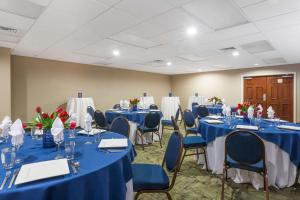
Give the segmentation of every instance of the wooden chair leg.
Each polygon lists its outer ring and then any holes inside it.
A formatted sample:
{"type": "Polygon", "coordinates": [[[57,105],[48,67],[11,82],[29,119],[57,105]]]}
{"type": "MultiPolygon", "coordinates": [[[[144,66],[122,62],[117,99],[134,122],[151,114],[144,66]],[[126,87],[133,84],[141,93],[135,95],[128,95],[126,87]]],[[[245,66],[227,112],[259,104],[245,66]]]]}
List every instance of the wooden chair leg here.
{"type": "Polygon", "coordinates": [[[179,171],[180,169],[182,164],[185,156],[187,152],[188,151],[184,149],[184,154],[183,154],[179,167],[179,171]]]}
{"type": "Polygon", "coordinates": [[[299,179],[300,167],[300,163],[299,166],[298,166],[295,180],[294,185],[295,187],[297,184],[299,179]]]}
{"type": "Polygon", "coordinates": [[[140,135],[140,136],[142,143],[142,148],[144,151],[144,145],[143,138],[143,134],[140,135]]]}
{"type": "Polygon", "coordinates": [[[227,170],[226,170],[224,166],[223,171],[222,184],[221,199],[222,200],[224,200],[224,193],[225,187],[224,189],[225,185],[225,175],[227,170]]]}
{"type": "Polygon", "coordinates": [[[268,182],[268,178],[267,174],[264,174],[264,179],[265,193],[265,199],[268,200],[269,200],[269,191],[268,182]]]}
{"type": "Polygon", "coordinates": [[[134,199],[137,200],[139,195],[142,193],[138,192],[137,192],[134,199]]]}
{"type": "Polygon", "coordinates": [[[166,193],[168,200],[172,200],[172,198],[169,192],[166,192],[166,193]]]}
{"type": "Polygon", "coordinates": [[[160,136],[159,132],[157,132],[158,137],[159,137],[160,146],[162,149],[162,140],[161,142],[162,138],[160,136]]]}

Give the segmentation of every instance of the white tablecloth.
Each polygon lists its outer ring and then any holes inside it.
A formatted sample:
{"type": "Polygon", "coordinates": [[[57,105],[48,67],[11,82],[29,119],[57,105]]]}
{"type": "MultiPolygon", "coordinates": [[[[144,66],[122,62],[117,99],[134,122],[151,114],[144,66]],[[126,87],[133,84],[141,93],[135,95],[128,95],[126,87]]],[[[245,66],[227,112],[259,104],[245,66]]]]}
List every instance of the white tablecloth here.
{"type": "Polygon", "coordinates": [[[207,97],[201,96],[190,96],[188,100],[188,109],[191,110],[192,110],[192,103],[196,102],[197,103],[200,105],[204,105],[205,103],[205,98],[207,97]]]}
{"type": "Polygon", "coordinates": [[[161,106],[161,110],[163,114],[163,119],[170,120],[171,120],[171,116],[173,116],[175,117],[177,109],[178,109],[178,105],[180,105],[180,101],[179,97],[173,96],[175,97],[163,97],[162,99],[161,106]]]}
{"type": "Polygon", "coordinates": [[[88,97],[89,98],[70,98],[67,104],[67,110],[70,115],[73,113],[77,114],[76,115],[76,124],[81,127],[84,128],[85,124],[85,118],[87,111],[87,107],[90,106],[94,108],[95,110],[94,102],[92,98],[88,97]]]}
{"type": "Polygon", "coordinates": [[[150,108],[148,107],[152,104],[155,104],[153,96],[148,96],[144,97],[140,97],[140,102],[144,104],[143,105],[146,107],[144,108],[150,108]]]}
{"type": "MultiPolygon", "coordinates": [[[[137,128],[139,124],[135,122],[131,121],[129,121],[130,129],[130,133],[129,138],[133,145],[134,143],[135,145],[135,140],[137,128]]],[[[145,144],[152,143],[159,140],[158,136],[155,134],[153,134],[153,137],[154,141],[152,141],[152,133],[146,133],[144,134],[143,135],[143,143],[145,144]]],[[[161,138],[162,134],[162,128],[161,124],[159,128],[159,134],[161,138]]],[[[141,138],[139,137],[137,137],[137,144],[142,144],[141,138]]]]}
{"type": "MultiPolygon", "coordinates": [[[[297,167],[291,162],[289,154],[284,151],[277,146],[273,143],[264,140],[265,147],[266,151],[266,161],[268,173],[268,184],[278,188],[291,187],[294,183],[297,171],[297,167]]],[[[226,136],[218,137],[212,142],[208,144],[207,149],[208,165],[212,172],[216,174],[222,174],[223,172],[224,155],[225,145],[225,140],[226,136]]],[[[256,189],[263,188],[263,177],[256,173],[243,170],[235,169],[228,169],[228,175],[234,182],[239,183],[245,183],[250,182],[256,189]]],[[[199,157],[199,163],[203,163],[203,157],[199,157]]]]}

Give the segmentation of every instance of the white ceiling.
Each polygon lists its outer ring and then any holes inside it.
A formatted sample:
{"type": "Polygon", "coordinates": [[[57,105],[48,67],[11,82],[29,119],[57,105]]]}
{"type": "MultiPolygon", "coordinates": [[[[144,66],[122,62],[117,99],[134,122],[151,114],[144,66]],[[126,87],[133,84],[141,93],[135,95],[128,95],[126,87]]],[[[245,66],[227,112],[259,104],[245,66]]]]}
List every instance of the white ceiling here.
{"type": "Polygon", "coordinates": [[[6,30],[0,29],[0,46],[11,48],[12,54],[80,63],[145,71],[167,74],[175,74],[238,68],[267,66],[291,63],[300,63],[300,0],[0,0],[0,26],[17,30],[6,30]],[[193,36],[187,36],[186,29],[191,26],[197,27],[197,34],[193,36]],[[219,49],[233,47],[241,54],[235,57],[231,55],[234,50],[224,51],[219,49]],[[119,50],[120,56],[113,56],[113,50],[119,50]],[[165,64],[171,62],[170,67],[165,64]]]}

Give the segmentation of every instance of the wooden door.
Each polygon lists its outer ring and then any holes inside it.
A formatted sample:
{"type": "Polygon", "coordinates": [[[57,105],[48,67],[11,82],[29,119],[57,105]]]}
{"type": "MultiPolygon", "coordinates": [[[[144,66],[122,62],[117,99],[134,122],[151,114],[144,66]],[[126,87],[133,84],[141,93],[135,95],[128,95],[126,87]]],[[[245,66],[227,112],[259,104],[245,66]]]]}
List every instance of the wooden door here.
{"type": "Polygon", "coordinates": [[[244,78],[244,102],[247,101],[251,102],[253,104],[257,105],[261,104],[263,106],[264,110],[263,114],[265,117],[266,112],[267,102],[266,100],[267,96],[267,78],[265,77],[246,77],[248,78],[244,78]]]}
{"type": "Polygon", "coordinates": [[[294,96],[293,89],[293,83],[294,79],[293,75],[280,75],[276,76],[268,76],[252,77],[248,77],[244,78],[244,102],[248,101],[256,105],[261,104],[264,109],[263,116],[266,117],[266,112],[268,107],[272,106],[275,111],[275,115],[280,118],[288,121],[293,122],[293,94],[294,96]]]}
{"type": "Polygon", "coordinates": [[[269,106],[271,105],[275,111],[275,115],[281,118],[282,119],[293,122],[293,75],[288,75],[290,76],[271,76],[267,77],[267,105],[269,106]]]}

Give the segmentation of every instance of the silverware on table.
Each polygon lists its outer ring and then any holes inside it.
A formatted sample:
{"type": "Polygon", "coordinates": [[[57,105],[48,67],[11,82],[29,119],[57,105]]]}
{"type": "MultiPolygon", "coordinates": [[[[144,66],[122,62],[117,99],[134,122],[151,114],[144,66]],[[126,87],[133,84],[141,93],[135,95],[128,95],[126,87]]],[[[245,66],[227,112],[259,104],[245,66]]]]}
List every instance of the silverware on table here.
{"type": "Polygon", "coordinates": [[[20,169],[16,169],[13,174],[12,178],[9,184],[8,188],[9,190],[12,186],[18,174],[20,169]]]}
{"type": "Polygon", "coordinates": [[[3,189],[11,174],[11,171],[7,171],[4,179],[0,187],[0,191],[1,190],[3,189]]]}
{"type": "Polygon", "coordinates": [[[77,160],[74,164],[75,168],[77,168],[77,171],[80,171],[80,162],[78,161],[77,160]]]}

